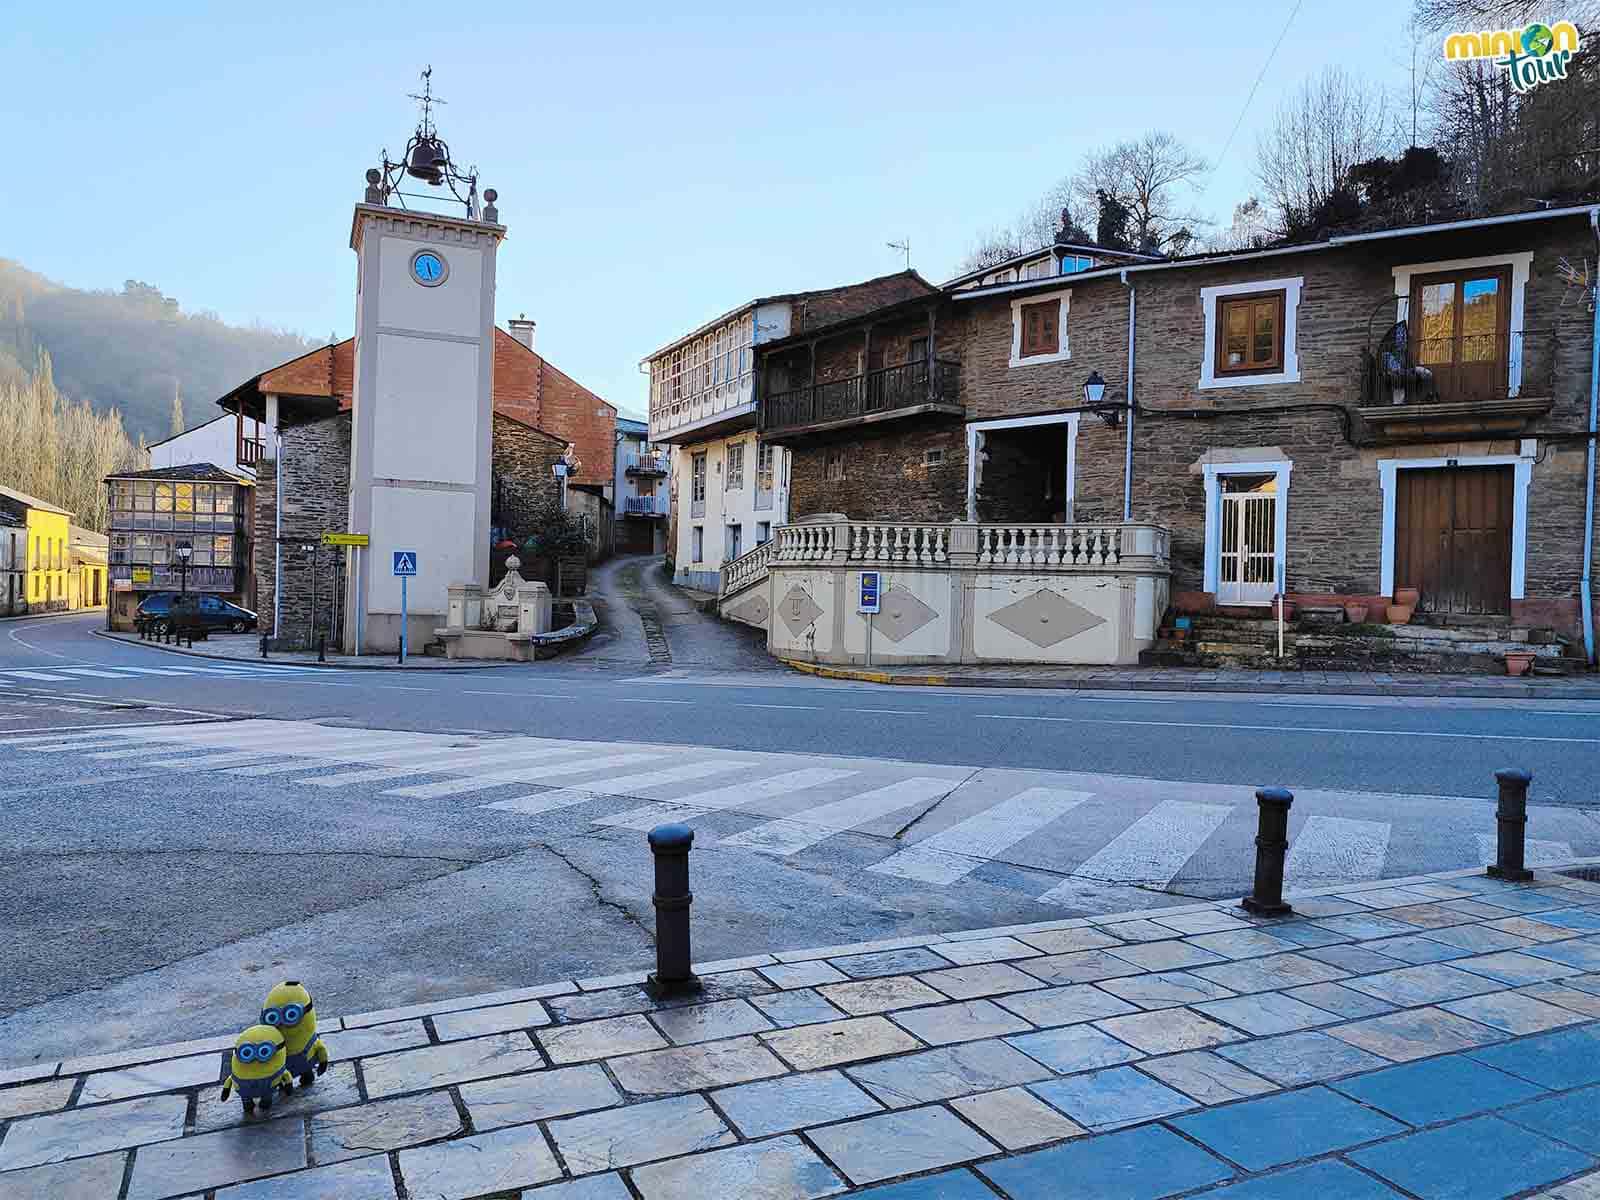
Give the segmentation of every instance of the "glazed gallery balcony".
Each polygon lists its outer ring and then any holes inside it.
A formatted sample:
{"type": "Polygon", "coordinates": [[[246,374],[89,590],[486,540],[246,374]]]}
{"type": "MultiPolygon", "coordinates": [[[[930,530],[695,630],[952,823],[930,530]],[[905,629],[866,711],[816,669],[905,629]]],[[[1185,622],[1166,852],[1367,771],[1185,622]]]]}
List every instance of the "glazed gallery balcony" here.
{"type": "Polygon", "coordinates": [[[964,416],[960,362],[941,360],[909,362],[858,375],[781,392],[765,397],[761,407],[764,440],[774,442],[791,441],[828,430],[933,413],[964,416]]]}

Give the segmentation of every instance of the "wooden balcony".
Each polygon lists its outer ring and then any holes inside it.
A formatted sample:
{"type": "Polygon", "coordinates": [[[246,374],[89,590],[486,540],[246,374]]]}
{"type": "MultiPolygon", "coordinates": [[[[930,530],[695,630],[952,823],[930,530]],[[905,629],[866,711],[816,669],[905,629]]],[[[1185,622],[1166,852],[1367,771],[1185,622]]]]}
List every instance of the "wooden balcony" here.
{"type": "Polygon", "coordinates": [[[884,368],[873,372],[774,394],[763,399],[761,407],[764,440],[781,443],[836,429],[927,414],[965,416],[961,393],[961,365],[957,361],[937,360],[930,364],[921,361],[884,368]]]}

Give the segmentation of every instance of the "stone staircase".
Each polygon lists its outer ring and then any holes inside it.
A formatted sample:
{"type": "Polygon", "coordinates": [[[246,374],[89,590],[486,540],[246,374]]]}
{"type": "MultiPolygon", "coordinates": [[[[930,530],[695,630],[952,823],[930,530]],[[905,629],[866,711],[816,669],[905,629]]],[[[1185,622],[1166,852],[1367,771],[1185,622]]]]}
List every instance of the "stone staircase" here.
{"type": "Polygon", "coordinates": [[[1573,674],[1583,671],[1584,661],[1563,638],[1553,633],[1478,617],[1478,623],[1342,624],[1297,618],[1285,623],[1282,658],[1278,657],[1278,626],[1276,620],[1226,611],[1181,617],[1169,611],[1153,648],[1141,652],[1140,665],[1287,670],[1343,670],[1432,673],[1505,673],[1504,655],[1515,650],[1535,654],[1531,674],[1573,674]]]}

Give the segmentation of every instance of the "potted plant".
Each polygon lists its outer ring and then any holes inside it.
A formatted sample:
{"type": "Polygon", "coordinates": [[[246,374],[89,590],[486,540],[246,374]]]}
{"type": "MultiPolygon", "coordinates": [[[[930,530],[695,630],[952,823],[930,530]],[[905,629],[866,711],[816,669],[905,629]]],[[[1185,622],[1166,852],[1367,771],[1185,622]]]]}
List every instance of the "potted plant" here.
{"type": "Polygon", "coordinates": [[[1511,676],[1520,676],[1526,674],[1530,669],[1535,657],[1534,653],[1530,651],[1510,651],[1505,653],[1504,658],[1507,674],[1511,676]]]}
{"type": "Polygon", "coordinates": [[[1420,601],[1420,589],[1409,588],[1395,588],[1393,603],[1398,606],[1408,606],[1414,610],[1420,601]]]}
{"type": "Polygon", "coordinates": [[[1414,612],[1414,605],[1396,603],[1387,605],[1385,612],[1387,623],[1394,624],[1408,624],[1414,612]]]}

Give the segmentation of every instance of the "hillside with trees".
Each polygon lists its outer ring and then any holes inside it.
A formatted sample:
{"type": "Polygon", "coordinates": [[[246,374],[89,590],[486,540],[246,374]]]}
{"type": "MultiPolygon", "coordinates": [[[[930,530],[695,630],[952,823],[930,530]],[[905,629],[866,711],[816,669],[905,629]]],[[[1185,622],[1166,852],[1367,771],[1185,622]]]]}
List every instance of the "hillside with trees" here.
{"type": "Polygon", "coordinates": [[[193,425],[217,415],[212,401],[252,375],[324,343],[279,330],[228,325],[212,312],[183,312],[178,300],[147,283],[128,280],[119,291],[86,291],[60,285],[10,260],[0,259],[0,386],[27,387],[43,351],[53,363],[53,388],[66,403],[85,403],[99,414],[116,413],[131,438],[155,442],[172,434],[176,407],[180,408],[186,425],[193,425]]]}

